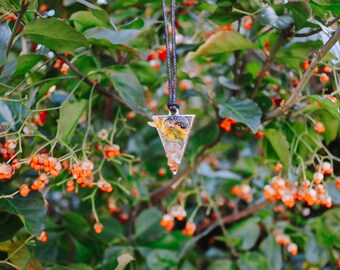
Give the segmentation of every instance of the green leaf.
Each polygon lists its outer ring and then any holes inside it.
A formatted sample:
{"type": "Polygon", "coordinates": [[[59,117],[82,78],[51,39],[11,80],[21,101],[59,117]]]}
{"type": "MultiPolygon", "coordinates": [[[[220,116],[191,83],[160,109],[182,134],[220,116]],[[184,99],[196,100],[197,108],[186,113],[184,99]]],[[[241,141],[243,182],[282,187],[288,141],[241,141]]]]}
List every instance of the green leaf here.
{"type": "Polygon", "coordinates": [[[16,68],[16,71],[13,76],[16,76],[23,75],[30,71],[38,62],[43,60],[45,57],[44,55],[38,54],[29,54],[25,55],[22,55],[18,57],[16,68]]]}
{"type": "Polygon", "coordinates": [[[216,260],[216,261],[209,265],[208,270],[235,270],[236,268],[233,262],[229,260],[216,260]]]}
{"type": "Polygon", "coordinates": [[[152,251],[148,254],[148,255],[146,259],[148,267],[149,270],[162,270],[176,268],[178,260],[177,259],[176,252],[172,251],[157,249],[152,251]]]}
{"type": "Polygon", "coordinates": [[[190,52],[187,56],[187,60],[191,60],[198,57],[207,57],[225,53],[237,50],[245,50],[249,49],[256,48],[255,44],[254,44],[248,39],[244,36],[234,31],[220,31],[208,38],[208,40],[199,47],[195,52],[190,52]]]}
{"type": "Polygon", "coordinates": [[[323,247],[319,245],[313,234],[309,234],[311,235],[308,235],[308,239],[305,246],[305,253],[306,259],[309,263],[317,265],[321,267],[325,265],[327,262],[329,258],[329,251],[323,247]]]}
{"type": "Polygon", "coordinates": [[[88,29],[96,27],[102,27],[107,25],[102,21],[98,19],[91,13],[87,11],[79,11],[77,12],[72,14],[70,18],[70,21],[74,22],[75,28],[81,32],[83,32],[88,29]]]}
{"type": "Polygon", "coordinates": [[[114,67],[106,71],[113,84],[115,89],[123,100],[131,109],[135,111],[143,114],[147,113],[146,105],[145,92],[143,87],[138,80],[136,76],[129,68],[125,67],[114,67]]]}
{"type": "Polygon", "coordinates": [[[91,9],[91,13],[98,19],[108,24],[110,24],[110,18],[106,11],[100,8],[85,0],[75,0],[78,2],[86,6],[91,9]]]}
{"type": "Polygon", "coordinates": [[[11,30],[8,25],[8,23],[3,23],[1,24],[0,25],[0,67],[4,66],[6,62],[7,58],[6,52],[11,35],[11,30]]]}
{"type": "Polygon", "coordinates": [[[136,75],[141,83],[144,85],[153,85],[159,78],[159,76],[157,72],[152,68],[148,62],[139,61],[137,62],[133,62],[129,64],[129,65],[131,69],[136,75]]]}
{"type": "Polygon", "coordinates": [[[136,218],[135,227],[135,238],[137,238],[144,235],[148,233],[153,233],[159,231],[160,231],[161,228],[159,223],[162,217],[162,213],[156,208],[149,208],[140,213],[140,215],[136,218]]]}
{"type": "Polygon", "coordinates": [[[130,29],[117,32],[113,30],[102,27],[96,27],[88,30],[84,32],[84,34],[91,44],[103,46],[116,49],[130,52],[134,55],[138,56],[138,52],[134,49],[128,46],[129,41],[133,40],[135,38],[140,34],[140,30],[132,30],[130,29]]]}
{"type": "Polygon", "coordinates": [[[331,244],[331,247],[334,247],[338,249],[340,248],[340,225],[339,227],[340,221],[340,209],[338,208],[334,208],[324,213],[321,217],[321,221],[319,229],[320,230],[324,232],[328,240],[331,244]]]}
{"type": "Polygon", "coordinates": [[[28,269],[41,270],[42,268],[41,263],[35,258],[34,254],[32,254],[30,250],[27,246],[23,246],[21,249],[20,246],[24,243],[20,241],[16,242],[12,243],[8,251],[8,255],[10,258],[11,263],[12,263],[18,268],[16,269],[24,270],[28,269]]]}
{"type": "Polygon", "coordinates": [[[240,254],[240,258],[237,261],[237,266],[238,264],[240,270],[251,270],[268,269],[267,266],[266,258],[261,254],[256,252],[252,252],[250,253],[240,254]]]}
{"type": "Polygon", "coordinates": [[[126,253],[121,255],[117,258],[118,264],[118,266],[114,269],[117,270],[121,270],[125,269],[128,264],[135,259],[128,253],[126,253]]]}
{"type": "Polygon", "coordinates": [[[251,129],[253,133],[257,132],[261,123],[262,112],[257,104],[253,101],[249,99],[242,99],[232,98],[224,103],[218,105],[220,116],[224,118],[228,117],[246,125],[251,129]]]}
{"type": "Polygon", "coordinates": [[[287,8],[292,12],[293,16],[296,26],[297,30],[298,30],[304,27],[311,16],[312,14],[312,10],[308,3],[304,1],[300,0],[296,0],[298,1],[289,1],[286,5],[287,8]]]}
{"type": "Polygon", "coordinates": [[[18,216],[23,223],[28,233],[32,234],[36,236],[39,236],[44,228],[44,221],[46,213],[46,208],[43,200],[40,193],[32,191],[27,197],[23,197],[19,195],[16,196],[12,199],[0,199],[0,212],[7,212],[18,216]]]}
{"type": "Polygon", "coordinates": [[[310,95],[308,98],[317,102],[321,104],[323,109],[324,109],[330,113],[335,119],[340,120],[340,112],[339,105],[328,98],[326,96],[310,95]]]}
{"type": "Polygon", "coordinates": [[[94,269],[90,266],[86,264],[80,263],[76,263],[78,264],[72,264],[68,265],[68,268],[71,270],[92,270],[94,269]]]}
{"type": "Polygon", "coordinates": [[[265,141],[267,140],[270,144],[277,155],[281,162],[285,167],[286,168],[288,168],[290,163],[290,159],[289,144],[286,137],[285,136],[280,130],[272,129],[266,129],[264,130],[265,136],[265,141]]]}
{"type": "Polygon", "coordinates": [[[258,218],[250,218],[248,219],[240,222],[236,224],[229,229],[229,234],[232,238],[236,238],[241,240],[240,247],[240,249],[244,250],[248,250],[252,248],[255,244],[259,236],[260,232],[260,230],[258,224],[259,220],[258,218]]]}
{"type": "Polygon", "coordinates": [[[87,102],[86,100],[82,100],[80,101],[72,102],[68,101],[62,105],[62,106],[60,110],[60,117],[58,123],[58,128],[57,135],[62,141],[66,142],[72,139],[73,134],[81,116],[86,108],[87,102]]]}
{"type": "Polygon", "coordinates": [[[61,216],[64,228],[72,234],[76,236],[83,236],[87,234],[87,233],[90,229],[89,225],[86,221],[81,215],[77,213],[73,213],[69,212],[70,213],[65,213],[61,216]]]}
{"type": "Polygon", "coordinates": [[[17,231],[23,227],[23,224],[18,216],[3,212],[0,213],[1,218],[0,225],[0,242],[6,241],[10,239],[15,235],[17,231]]]}
{"type": "Polygon", "coordinates": [[[78,48],[83,47],[87,47],[87,42],[84,36],[79,32],[67,24],[57,19],[53,18],[47,19],[38,19],[26,25],[23,30],[22,34],[29,36],[31,40],[48,48],[63,53],[70,52],[78,48]]]}
{"type": "Polygon", "coordinates": [[[275,270],[281,270],[282,268],[282,256],[280,247],[277,243],[272,235],[268,235],[268,237],[261,243],[260,248],[261,252],[266,256],[268,267],[268,269],[275,270]]]}
{"type": "Polygon", "coordinates": [[[95,237],[99,239],[101,241],[105,243],[109,243],[120,237],[123,237],[124,235],[124,230],[123,225],[113,218],[101,218],[100,221],[103,224],[104,228],[102,233],[100,234],[96,234],[95,237]]]}
{"type": "Polygon", "coordinates": [[[328,144],[333,141],[337,138],[339,126],[340,122],[339,119],[335,119],[328,111],[322,110],[318,110],[316,113],[317,117],[319,117],[320,121],[324,124],[325,128],[325,132],[321,135],[325,138],[326,143],[328,144]]]}
{"type": "Polygon", "coordinates": [[[265,25],[270,25],[278,29],[284,29],[289,27],[293,25],[294,24],[294,20],[293,19],[289,14],[285,14],[281,16],[278,16],[273,8],[269,6],[265,9],[259,13],[258,18],[260,24],[265,25]]]}

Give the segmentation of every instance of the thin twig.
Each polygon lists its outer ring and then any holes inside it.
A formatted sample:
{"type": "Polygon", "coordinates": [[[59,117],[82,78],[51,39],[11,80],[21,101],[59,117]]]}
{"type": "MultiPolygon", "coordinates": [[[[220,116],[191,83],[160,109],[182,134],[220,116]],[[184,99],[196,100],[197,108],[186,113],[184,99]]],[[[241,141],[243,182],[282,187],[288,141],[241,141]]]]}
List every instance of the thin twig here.
{"type": "MultiPolygon", "coordinates": [[[[134,109],[130,107],[130,106],[112,91],[108,91],[103,88],[98,84],[93,82],[76,67],[67,57],[55,51],[53,51],[56,57],[60,60],[67,64],[70,68],[79,78],[84,79],[84,82],[90,86],[90,87],[94,87],[95,91],[100,94],[104,96],[112,98],[128,107],[132,110],[134,109]]],[[[136,112],[145,117],[150,118],[147,114],[144,114],[140,112],[136,112]]]]}
{"type": "Polygon", "coordinates": [[[258,91],[264,78],[265,73],[268,69],[273,60],[276,53],[286,38],[287,36],[287,32],[283,30],[270,51],[269,55],[266,59],[261,69],[256,82],[255,85],[254,90],[252,95],[252,99],[254,99],[255,98],[258,91]]]}
{"type": "Polygon", "coordinates": [[[7,57],[13,45],[14,40],[18,29],[24,15],[28,7],[28,3],[27,5],[24,0],[22,2],[21,0],[20,10],[19,14],[12,30],[12,33],[10,37],[6,51],[6,52],[7,57]]]}
{"type": "Polygon", "coordinates": [[[311,77],[316,66],[320,63],[322,59],[340,39],[340,28],[339,26],[332,36],[317,53],[314,54],[313,58],[309,67],[305,73],[297,86],[289,98],[286,103],[265,115],[264,121],[267,121],[278,116],[282,114],[288,110],[292,107],[298,102],[300,95],[309,81],[311,77]]]}

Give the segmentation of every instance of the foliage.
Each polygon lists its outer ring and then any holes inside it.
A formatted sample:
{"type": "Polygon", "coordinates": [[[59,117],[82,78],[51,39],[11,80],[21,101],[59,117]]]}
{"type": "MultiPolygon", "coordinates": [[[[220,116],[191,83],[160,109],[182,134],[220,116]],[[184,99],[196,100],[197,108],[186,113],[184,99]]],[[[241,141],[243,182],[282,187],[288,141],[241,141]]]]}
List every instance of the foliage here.
{"type": "Polygon", "coordinates": [[[77,270],[136,269],[224,269],[336,269],[340,263],[340,209],[340,160],[339,61],[340,53],[339,2],[330,0],[292,1],[228,0],[177,0],[176,29],[168,29],[176,34],[178,66],[178,93],[181,113],[197,115],[184,160],[177,175],[173,176],[167,165],[162,146],[156,131],[147,125],[152,115],[165,114],[168,91],[161,0],[107,1],[66,0],[62,1],[0,0],[0,269],[73,269],[77,270]]]}

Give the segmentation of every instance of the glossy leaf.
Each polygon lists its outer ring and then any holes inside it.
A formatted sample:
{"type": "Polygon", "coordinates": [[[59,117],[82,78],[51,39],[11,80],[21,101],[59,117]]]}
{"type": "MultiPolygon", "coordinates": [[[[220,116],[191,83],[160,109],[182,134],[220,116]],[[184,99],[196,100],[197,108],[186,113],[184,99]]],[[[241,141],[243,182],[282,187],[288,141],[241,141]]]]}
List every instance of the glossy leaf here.
{"type": "Polygon", "coordinates": [[[290,161],[289,144],[286,137],[285,136],[280,130],[274,129],[265,129],[264,131],[266,140],[268,140],[270,144],[280,160],[283,165],[287,168],[289,167],[290,161]]]}
{"type": "Polygon", "coordinates": [[[244,36],[236,32],[232,31],[220,31],[208,38],[208,40],[204,43],[194,52],[190,52],[187,57],[188,61],[194,59],[198,57],[207,57],[225,53],[237,50],[244,50],[254,48],[256,48],[255,44],[254,44],[244,36]]]}
{"type": "Polygon", "coordinates": [[[11,34],[11,30],[8,25],[7,23],[3,23],[1,24],[0,25],[0,66],[1,68],[4,64],[5,65],[7,57],[6,52],[10,38],[11,34]]]}
{"type": "Polygon", "coordinates": [[[268,269],[275,270],[281,270],[283,262],[282,257],[280,246],[277,243],[272,235],[268,235],[268,237],[264,240],[263,241],[260,246],[260,249],[262,252],[266,257],[267,261],[268,269]]]}
{"type": "Polygon", "coordinates": [[[107,69],[106,73],[107,73],[120,97],[125,101],[130,108],[137,112],[143,113],[147,112],[146,108],[146,104],[145,93],[144,89],[138,80],[136,76],[129,68],[125,67],[114,67],[116,68],[107,69]]]}
{"type": "Polygon", "coordinates": [[[60,117],[58,123],[58,130],[57,135],[60,139],[64,141],[68,141],[72,139],[73,134],[81,116],[86,108],[87,102],[86,100],[82,100],[73,102],[68,101],[63,104],[60,110],[60,117]]]}
{"type": "Polygon", "coordinates": [[[46,208],[43,200],[40,193],[31,191],[27,197],[23,197],[19,195],[16,196],[12,199],[0,199],[0,212],[5,212],[10,213],[16,215],[20,218],[24,225],[28,233],[38,236],[40,235],[44,227],[44,221],[46,213],[46,208]]]}
{"type": "Polygon", "coordinates": [[[218,105],[220,116],[224,118],[228,117],[246,125],[251,129],[253,133],[257,132],[261,123],[262,112],[258,106],[255,102],[249,99],[243,99],[231,98],[231,99],[218,105]]]}
{"type": "Polygon", "coordinates": [[[135,238],[136,238],[140,237],[149,233],[153,233],[161,231],[161,228],[159,223],[162,217],[162,213],[156,208],[145,209],[136,219],[135,226],[135,238]]]}
{"type": "Polygon", "coordinates": [[[9,248],[8,254],[10,258],[11,263],[15,265],[18,269],[31,269],[40,270],[43,268],[42,267],[41,263],[37,260],[28,247],[24,245],[23,247],[19,249],[19,248],[23,243],[19,241],[12,243],[10,247],[9,248]]]}
{"type": "Polygon", "coordinates": [[[140,34],[140,30],[122,30],[118,32],[106,28],[100,27],[95,27],[87,30],[84,34],[91,44],[99,45],[107,47],[115,48],[115,49],[127,51],[137,56],[138,56],[138,52],[134,49],[128,46],[129,41],[130,41],[136,37],[140,34]]]}
{"type": "Polygon", "coordinates": [[[248,219],[243,221],[235,225],[229,229],[229,235],[233,238],[237,238],[241,240],[240,249],[244,250],[248,250],[252,248],[255,244],[258,238],[260,233],[260,229],[258,223],[259,222],[258,218],[250,218],[248,219]]]}
{"type": "Polygon", "coordinates": [[[83,32],[91,28],[98,27],[102,27],[107,25],[102,21],[95,17],[91,12],[85,11],[79,11],[75,13],[70,17],[70,21],[74,22],[75,28],[81,32],[83,32]]]}
{"type": "Polygon", "coordinates": [[[76,1],[90,8],[92,14],[98,19],[108,24],[110,24],[110,20],[109,16],[106,11],[100,8],[85,0],[78,0],[76,1]]]}
{"type": "Polygon", "coordinates": [[[68,212],[70,213],[64,213],[62,216],[63,225],[65,229],[71,233],[76,236],[83,236],[87,234],[87,233],[90,229],[89,225],[85,219],[79,214],[78,213],[74,213],[68,212]]]}
{"type": "Polygon", "coordinates": [[[278,16],[275,12],[275,10],[271,7],[267,7],[267,8],[260,12],[258,16],[259,20],[259,22],[263,25],[271,25],[276,28],[279,29],[284,29],[289,27],[293,25],[294,24],[294,20],[292,18],[289,14],[285,14],[281,16],[278,16]]]}
{"type": "Polygon", "coordinates": [[[31,40],[48,48],[64,53],[73,51],[78,48],[87,46],[87,42],[84,36],[79,32],[67,24],[63,22],[58,19],[52,18],[47,19],[38,19],[26,25],[23,30],[22,34],[29,36],[31,40]]]}

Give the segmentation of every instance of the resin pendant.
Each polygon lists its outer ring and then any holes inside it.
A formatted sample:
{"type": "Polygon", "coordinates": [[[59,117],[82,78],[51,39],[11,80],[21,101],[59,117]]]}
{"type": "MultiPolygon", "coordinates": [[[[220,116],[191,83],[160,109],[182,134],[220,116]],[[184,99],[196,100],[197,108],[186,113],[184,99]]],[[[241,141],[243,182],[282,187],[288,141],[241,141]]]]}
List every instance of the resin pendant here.
{"type": "Polygon", "coordinates": [[[148,122],[149,125],[156,128],[160,137],[163,146],[165,151],[168,161],[167,163],[174,175],[176,175],[184,155],[189,138],[191,129],[196,115],[181,115],[177,114],[173,115],[169,114],[170,115],[157,115],[153,116],[153,122],[148,122]]]}

